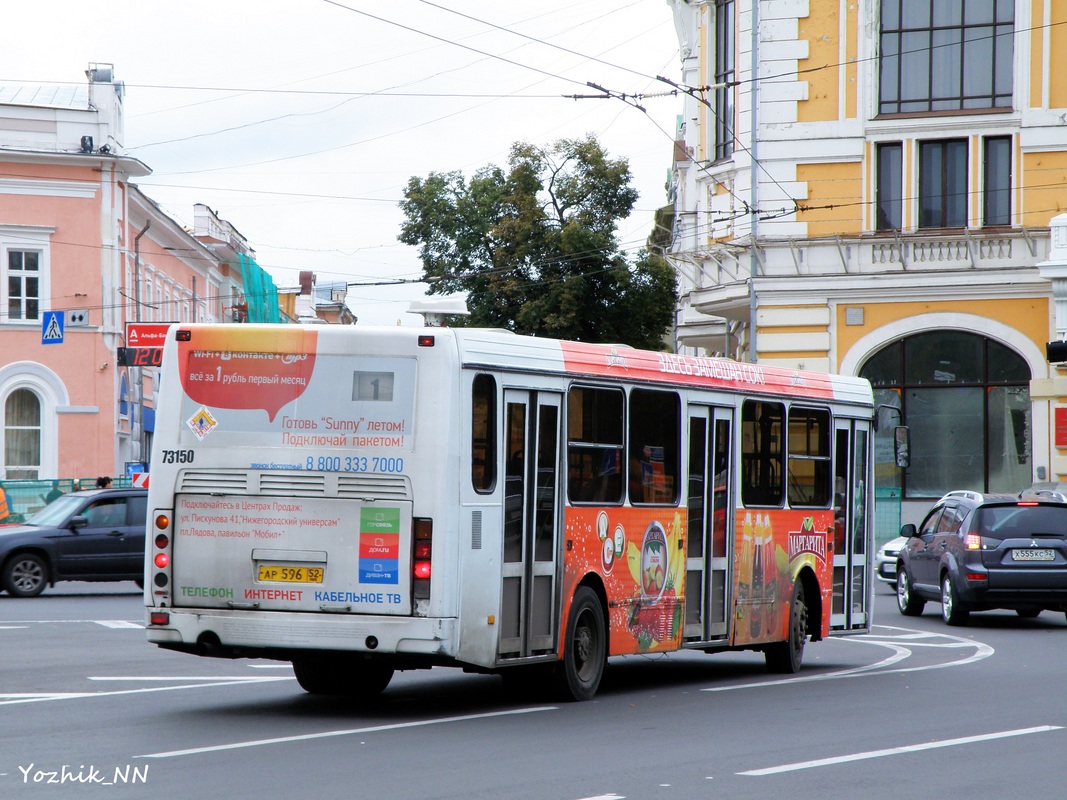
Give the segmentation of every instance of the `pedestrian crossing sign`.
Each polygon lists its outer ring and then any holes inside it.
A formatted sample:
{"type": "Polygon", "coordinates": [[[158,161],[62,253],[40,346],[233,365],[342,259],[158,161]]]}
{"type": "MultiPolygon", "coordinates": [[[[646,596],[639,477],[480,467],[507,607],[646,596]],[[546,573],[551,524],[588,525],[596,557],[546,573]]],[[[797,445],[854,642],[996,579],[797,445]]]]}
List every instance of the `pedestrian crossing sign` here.
{"type": "Polygon", "coordinates": [[[42,344],[59,344],[63,343],[64,337],[64,330],[65,312],[61,311],[48,311],[43,313],[42,322],[42,344]]]}

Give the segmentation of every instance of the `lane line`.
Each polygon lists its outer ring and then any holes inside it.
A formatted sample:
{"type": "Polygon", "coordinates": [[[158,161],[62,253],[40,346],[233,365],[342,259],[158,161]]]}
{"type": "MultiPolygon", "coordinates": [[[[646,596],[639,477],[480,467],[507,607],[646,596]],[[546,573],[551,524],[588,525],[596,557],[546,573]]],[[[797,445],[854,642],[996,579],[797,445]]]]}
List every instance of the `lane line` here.
{"type": "Polygon", "coordinates": [[[124,620],[94,620],[95,623],[102,626],[113,629],[131,629],[144,630],[144,624],[124,620]]]}
{"type": "Polygon", "coordinates": [[[1062,730],[1062,726],[1046,725],[993,733],[898,747],[783,765],[736,773],[743,776],[764,776],[878,758],[989,741],[1012,737],[1062,730]]]}
{"type": "Polygon", "coordinates": [[[557,706],[548,706],[478,714],[463,715],[443,718],[350,729],[346,729],[265,739],[147,754],[135,757],[140,758],[168,758],[241,749],[275,744],[297,742],[359,734],[382,732],[484,719],[507,716],[558,710],[557,706]]]}
{"type": "MultiPolygon", "coordinates": [[[[0,695],[0,706],[7,705],[58,700],[95,698],[200,688],[257,684],[270,682],[294,680],[292,676],[268,677],[253,676],[236,679],[214,679],[215,682],[204,682],[193,684],[153,687],[148,688],[95,692],[61,693],[26,695],[0,695]]],[[[183,680],[204,680],[200,678],[186,678],[183,680]]]]}
{"type": "Polygon", "coordinates": [[[893,637],[889,640],[870,639],[865,637],[842,637],[834,640],[842,643],[865,644],[889,648],[894,654],[873,664],[832,672],[807,676],[792,676],[787,678],[719,687],[709,687],[700,690],[706,692],[722,692],[806,682],[813,682],[899,673],[917,672],[962,666],[982,660],[995,654],[994,648],[983,643],[946,634],[936,634],[948,640],[940,645],[908,641],[906,647],[892,643],[899,637],[893,637]],[[947,650],[968,648],[976,650],[971,656],[942,663],[921,666],[888,668],[910,656],[910,648],[923,646],[943,648],[947,650]]]}

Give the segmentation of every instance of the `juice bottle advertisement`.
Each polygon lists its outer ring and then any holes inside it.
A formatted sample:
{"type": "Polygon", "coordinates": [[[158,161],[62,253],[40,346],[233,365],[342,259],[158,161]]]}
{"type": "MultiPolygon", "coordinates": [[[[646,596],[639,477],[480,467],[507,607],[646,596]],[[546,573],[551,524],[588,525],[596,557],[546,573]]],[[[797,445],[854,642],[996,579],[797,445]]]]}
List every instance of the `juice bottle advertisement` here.
{"type": "MultiPolygon", "coordinates": [[[[745,644],[785,640],[788,628],[793,582],[803,567],[810,567],[823,590],[824,609],[829,598],[832,555],[833,511],[802,511],[767,509],[742,509],[737,511],[735,526],[735,623],[733,644],[745,644]]],[[[823,628],[823,621],[811,621],[823,628]]]]}

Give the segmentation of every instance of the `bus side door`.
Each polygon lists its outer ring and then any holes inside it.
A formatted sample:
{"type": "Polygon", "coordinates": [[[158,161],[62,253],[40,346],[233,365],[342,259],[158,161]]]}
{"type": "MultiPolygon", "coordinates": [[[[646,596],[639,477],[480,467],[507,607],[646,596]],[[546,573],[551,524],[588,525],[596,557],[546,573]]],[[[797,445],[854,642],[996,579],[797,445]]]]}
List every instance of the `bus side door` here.
{"type": "Polygon", "coordinates": [[[519,658],[555,652],[557,637],[557,537],[559,510],[560,429],[562,394],[535,390],[505,389],[504,450],[505,463],[504,532],[502,563],[503,572],[498,656],[502,659],[519,658]]]}
{"type": "Polygon", "coordinates": [[[835,513],[833,563],[833,583],[831,605],[831,631],[866,630],[870,624],[870,610],[872,595],[870,570],[872,529],[873,491],[871,484],[870,441],[870,425],[868,421],[837,418],[835,422],[835,489],[833,505],[835,513]]]}
{"type": "Polygon", "coordinates": [[[686,602],[684,637],[688,641],[707,641],[726,637],[728,633],[728,609],[733,605],[729,596],[732,586],[729,555],[733,549],[732,487],[731,482],[733,409],[718,407],[690,406],[688,456],[689,461],[686,602]]]}

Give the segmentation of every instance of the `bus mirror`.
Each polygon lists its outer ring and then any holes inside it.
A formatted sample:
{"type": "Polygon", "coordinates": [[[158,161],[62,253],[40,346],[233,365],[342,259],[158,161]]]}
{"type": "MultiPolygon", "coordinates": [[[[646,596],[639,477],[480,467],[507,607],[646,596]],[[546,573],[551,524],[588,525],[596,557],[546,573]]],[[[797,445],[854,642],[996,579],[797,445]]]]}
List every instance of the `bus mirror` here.
{"type": "Polygon", "coordinates": [[[896,466],[900,468],[905,469],[910,466],[910,432],[908,427],[904,426],[898,426],[894,428],[894,445],[896,466]]]}

